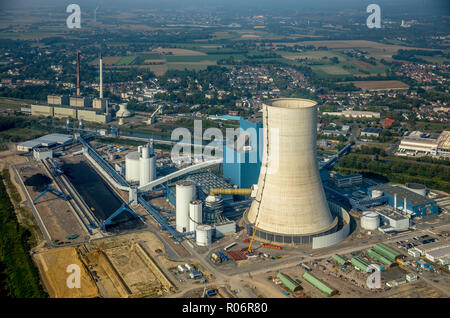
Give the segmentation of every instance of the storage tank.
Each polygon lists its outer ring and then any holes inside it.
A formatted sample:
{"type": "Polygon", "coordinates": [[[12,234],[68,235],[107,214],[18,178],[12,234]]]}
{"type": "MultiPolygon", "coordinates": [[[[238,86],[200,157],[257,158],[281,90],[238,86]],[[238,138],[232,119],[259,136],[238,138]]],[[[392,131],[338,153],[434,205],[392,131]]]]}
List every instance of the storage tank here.
{"type": "Polygon", "coordinates": [[[184,232],[189,232],[189,206],[190,202],[196,199],[196,187],[194,182],[186,180],[177,183],[176,186],[176,230],[181,233],[184,232]]]}
{"type": "Polygon", "coordinates": [[[407,184],[406,185],[408,190],[412,191],[420,195],[425,196],[426,196],[427,192],[427,188],[425,185],[416,183],[409,183],[407,184]]]}
{"type": "Polygon", "coordinates": [[[380,190],[372,190],[372,198],[377,198],[383,196],[383,192],[380,190]]]}
{"type": "Polygon", "coordinates": [[[211,245],[212,241],[212,230],[213,230],[212,226],[208,225],[197,225],[196,228],[196,242],[198,246],[206,246],[211,245]]]}
{"type": "Polygon", "coordinates": [[[156,158],[153,152],[153,148],[150,144],[140,148],[140,152],[141,156],[140,157],[140,186],[143,186],[156,179],[156,158]]]}
{"type": "Polygon", "coordinates": [[[137,152],[131,152],[126,155],[125,160],[125,175],[126,181],[131,182],[139,182],[140,178],[140,157],[139,152],[135,151],[137,152]]]}
{"type": "Polygon", "coordinates": [[[366,230],[375,230],[379,227],[380,223],[380,219],[379,214],[373,211],[365,211],[362,213],[361,220],[361,227],[366,230]]]}
{"type": "Polygon", "coordinates": [[[255,237],[272,241],[281,242],[288,241],[295,237],[305,237],[310,238],[331,230],[337,225],[330,212],[320,177],[316,154],[317,103],[311,100],[291,98],[273,99],[263,105],[263,117],[264,141],[262,161],[256,196],[243,221],[252,226],[258,223],[258,230],[255,237]]]}
{"type": "Polygon", "coordinates": [[[202,201],[200,200],[195,200],[190,202],[189,207],[189,231],[191,232],[195,230],[196,226],[202,223],[202,217],[203,219],[202,212],[202,201]]]}

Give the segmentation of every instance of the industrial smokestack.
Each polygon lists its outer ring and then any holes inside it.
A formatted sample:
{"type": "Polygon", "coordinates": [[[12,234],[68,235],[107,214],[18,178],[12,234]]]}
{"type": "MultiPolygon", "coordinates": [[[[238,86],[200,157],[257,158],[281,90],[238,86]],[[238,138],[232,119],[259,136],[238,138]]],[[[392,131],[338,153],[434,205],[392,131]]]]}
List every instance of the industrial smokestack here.
{"type": "Polygon", "coordinates": [[[76,71],[77,75],[77,84],[76,82],[77,88],[77,96],[80,96],[80,54],[78,50],[77,55],[77,67],[76,71]]]}
{"type": "Polygon", "coordinates": [[[100,62],[99,60],[100,66],[100,99],[103,99],[103,78],[102,61],[102,55],[100,52],[100,62]]]}
{"type": "Polygon", "coordinates": [[[257,225],[256,237],[261,240],[292,244],[307,243],[312,242],[312,237],[332,232],[337,228],[337,218],[333,219],[328,206],[320,177],[316,154],[316,141],[317,103],[311,100],[286,98],[272,100],[263,106],[264,147],[261,168],[256,196],[250,208],[244,216],[244,221],[254,229],[257,225]],[[276,158],[275,169],[269,167],[274,165],[274,158],[276,158]],[[278,135],[278,138],[272,138],[273,135],[278,135]]]}

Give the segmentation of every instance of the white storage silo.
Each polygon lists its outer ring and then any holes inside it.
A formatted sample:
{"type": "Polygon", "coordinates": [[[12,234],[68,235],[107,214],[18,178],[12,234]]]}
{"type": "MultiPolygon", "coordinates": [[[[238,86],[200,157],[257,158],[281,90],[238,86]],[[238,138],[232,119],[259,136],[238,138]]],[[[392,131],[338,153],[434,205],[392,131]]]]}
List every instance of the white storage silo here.
{"type": "Polygon", "coordinates": [[[379,214],[373,211],[365,211],[362,213],[361,220],[361,227],[366,230],[375,230],[379,227],[380,223],[380,219],[379,214]]]}
{"type": "Polygon", "coordinates": [[[200,200],[195,200],[190,202],[189,207],[189,232],[195,231],[196,225],[198,225],[202,223],[202,201],[200,200]]]}
{"type": "Polygon", "coordinates": [[[196,187],[195,183],[191,181],[185,180],[186,181],[181,181],[176,184],[176,230],[181,233],[189,231],[189,206],[190,202],[196,199],[196,187]]]}
{"type": "Polygon", "coordinates": [[[420,195],[425,196],[426,196],[427,192],[427,188],[425,185],[416,183],[410,183],[406,184],[407,189],[420,195]]]}
{"type": "Polygon", "coordinates": [[[137,152],[131,152],[125,156],[125,175],[126,181],[131,182],[139,182],[140,178],[140,157],[139,152],[135,151],[137,152]]]}
{"type": "Polygon", "coordinates": [[[208,225],[197,225],[196,230],[196,244],[199,246],[206,246],[211,245],[212,241],[212,230],[213,230],[212,226],[208,225]]]}
{"type": "Polygon", "coordinates": [[[153,152],[153,148],[149,145],[138,148],[141,155],[140,160],[140,186],[143,186],[156,179],[156,158],[153,152]]]}

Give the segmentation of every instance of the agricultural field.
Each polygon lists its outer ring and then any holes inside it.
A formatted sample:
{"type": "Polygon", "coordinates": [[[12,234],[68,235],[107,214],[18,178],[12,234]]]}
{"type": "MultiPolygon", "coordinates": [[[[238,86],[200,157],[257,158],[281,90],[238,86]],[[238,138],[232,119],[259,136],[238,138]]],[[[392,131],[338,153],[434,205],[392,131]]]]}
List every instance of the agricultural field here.
{"type": "Polygon", "coordinates": [[[355,86],[360,88],[364,90],[381,90],[400,89],[408,89],[409,87],[408,85],[400,81],[393,80],[389,80],[387,81],[354,81],[352,82],[355,86]]]}

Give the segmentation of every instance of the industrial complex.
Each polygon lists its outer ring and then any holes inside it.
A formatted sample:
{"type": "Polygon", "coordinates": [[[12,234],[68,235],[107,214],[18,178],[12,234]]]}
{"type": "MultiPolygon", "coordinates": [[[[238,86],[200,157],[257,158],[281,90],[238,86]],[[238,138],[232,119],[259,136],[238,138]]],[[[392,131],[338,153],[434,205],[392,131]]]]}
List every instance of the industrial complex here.
{"type": "MultiPolygon", "coordinates": [[[[110,132],[67,127],[69,132],[51,134],[17,144],[18,155],[29,159],[12,167],[17,185],[31,208],[48,246],[34,256],[50,294],[55,297],[225,297],[351,297],[381,292],[393,296],[403,283],[416,284],[418,290],[429,290],[424,282],[441,273],[450,262],[448,232],[425,234],[426,225],[448,220],[447,210],[439,204],[446,196],[420,184],[395,185],[376,182],[359,174],[341,175],[328,170],[352,148],[350,144],[334,155],[318,160],[316,150],[317,103],[311,100],[281,98],[264,103],[260,117],[240,118],[237,139],[217,144],[218,155],[194,163],[172,162],[170,151],[155,148],[157,140],[142,138],[139,146],[122,146],[101,141],[100,136],[121,139],[117,128],[110,132]],[[54,278],[67,261],[84,264],[83,279],[89,282],[81,293],[73,294],[64,290],[54,278]],[[378,265],[382,273],[383,284],[378,291],[366,286],[370,264],[378,265]],[[251,273],[253,280],[243,279],[251,273]]],[[[84,97],[49,96],[49,105],[32,105],[32,114],[44,107],[55,116],[65,108],[73,119],[89,121],[82,111],[95,113],[107,122],[111,113],[100,95],[100,102],[89,111],[84,97]]],[[[127,109],[121,106],[116,114],[126,121],[127,109]]],[[[446,289],[430,291],[438,295],[446,295],[446,289]]]]}

